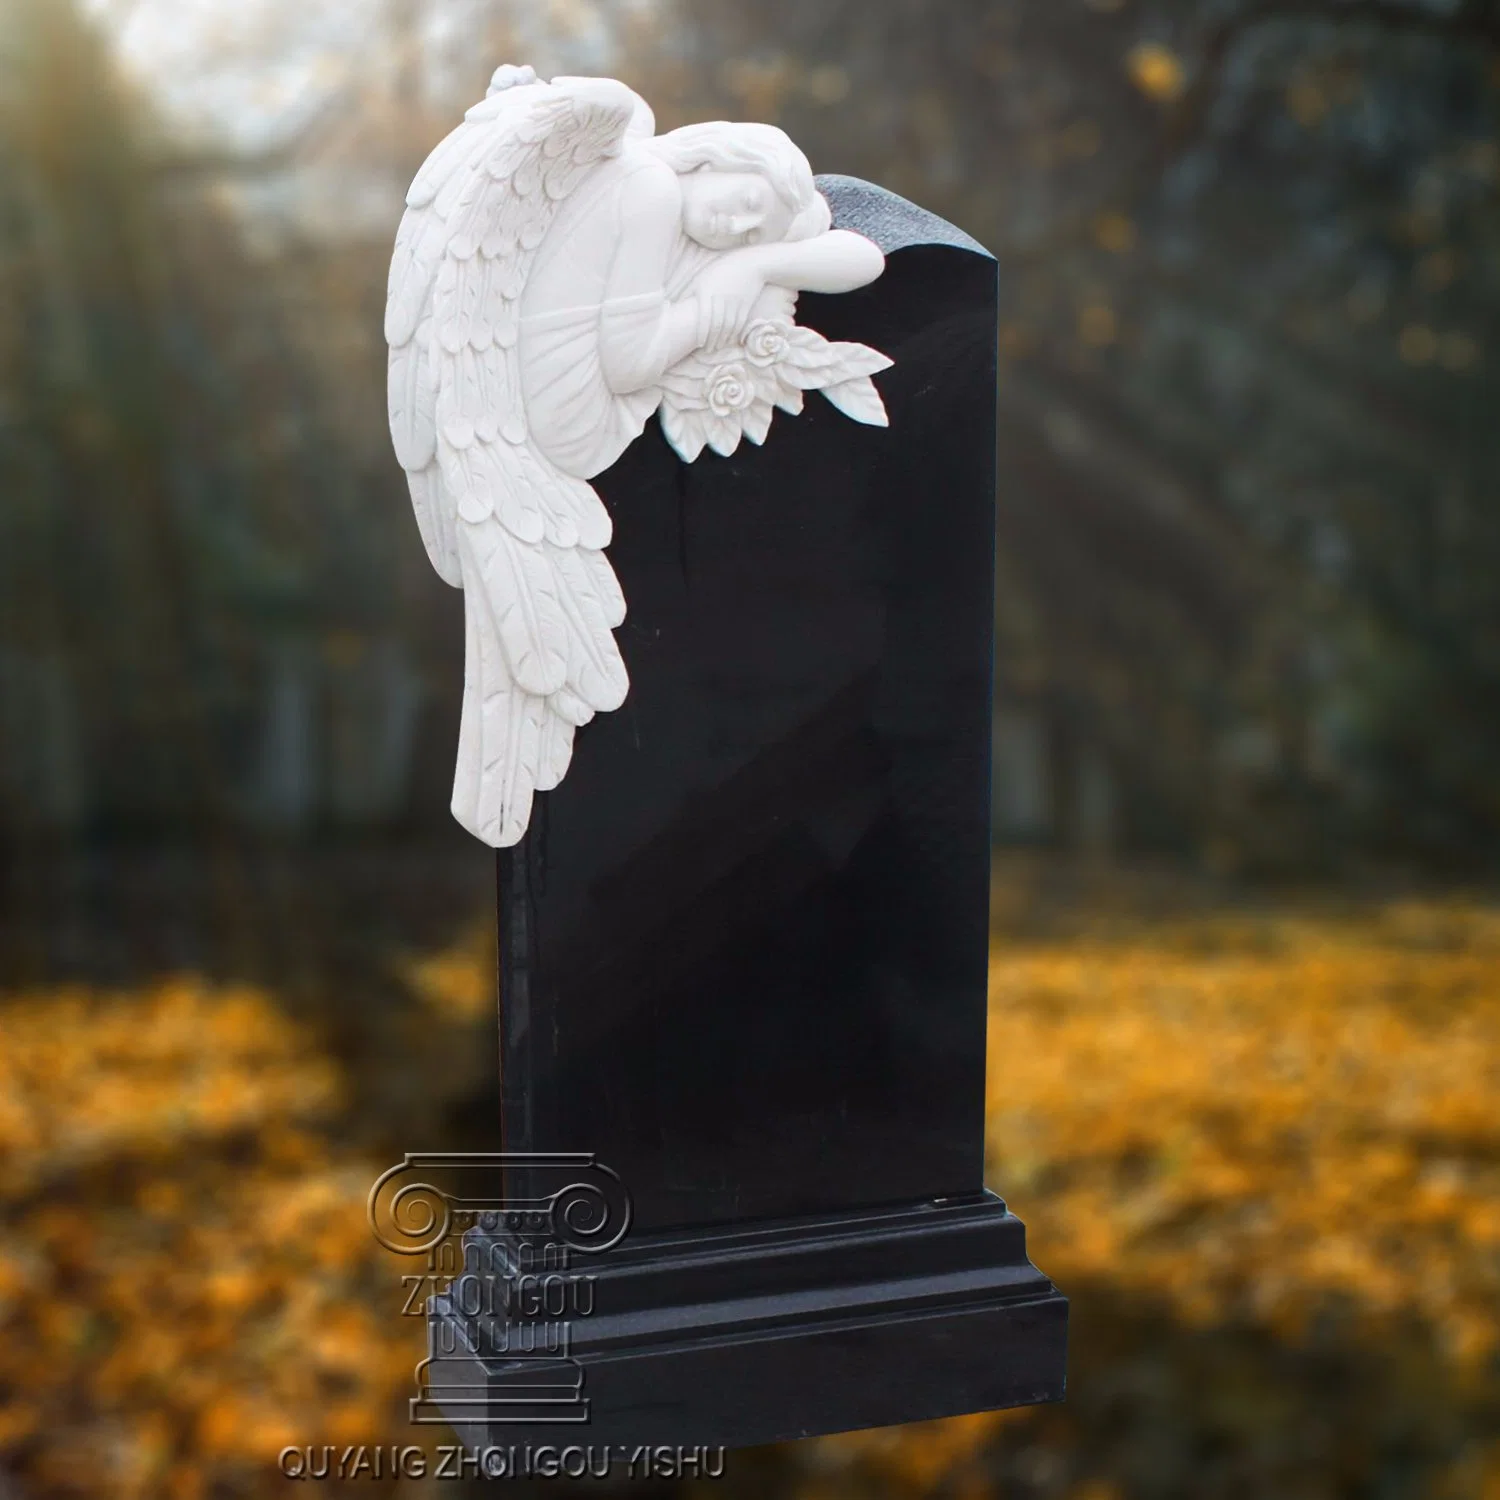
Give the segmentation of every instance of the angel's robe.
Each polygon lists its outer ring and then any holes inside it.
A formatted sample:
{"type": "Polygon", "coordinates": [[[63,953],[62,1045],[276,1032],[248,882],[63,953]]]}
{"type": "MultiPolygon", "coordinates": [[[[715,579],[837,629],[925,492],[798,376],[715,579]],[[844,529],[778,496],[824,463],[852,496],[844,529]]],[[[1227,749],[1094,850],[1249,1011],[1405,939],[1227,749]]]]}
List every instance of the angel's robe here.
{"type": "Polygon", "coordinates": [[[659,385],[621,395],[611,389],[604,375],[602,352],[605,339],[639,347],[652,339],[667,309],[666,288],[627,297],[608,297],[609,278],[624,235],[621,208],[637,173],[663,171],[661,162],[639,159],[607,161],[561,205],[522,298],[518,353],[527,422],[532,440],[559,469],[580,478],[591,478],[612,465],[639,434],[662,400],[659,385]]]}

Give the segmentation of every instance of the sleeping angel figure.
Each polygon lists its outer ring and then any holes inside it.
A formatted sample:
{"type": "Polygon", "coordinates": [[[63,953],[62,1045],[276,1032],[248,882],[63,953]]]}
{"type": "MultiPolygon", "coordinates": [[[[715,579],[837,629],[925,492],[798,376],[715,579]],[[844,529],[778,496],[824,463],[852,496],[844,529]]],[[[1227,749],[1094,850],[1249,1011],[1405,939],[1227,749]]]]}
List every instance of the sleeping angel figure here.
{"type": "Polygon", "coordinates": [[[431,154],[411,186],[392,261],[386,319],[391,430],[426,549],[440,576],[466,593],[465,684],[452,812],[469,831],[496,848],[518,843],[529,823],[534,792],[556,788],[569,766],[576,729],[625,701],[629,679],[613,634],[627,606],[606,554],[612,519],[588,482],[616,461],[654,413],[684,461],[765,440],[775,408],[795,415],[812,389],[857,421],[884,426],[886,413],[870,377],[891,361],[861,344],[832,343],[793,321],[797,292],[841,293],[871,283],[883,270],[883,253],[866,237],[834,228],[805,156],[781,130],[762,124],[705,123],[656,136],[650,107],[621,82],[567,77],[543,84],[528,67],[498,69],[487,96],[431,154]]]}

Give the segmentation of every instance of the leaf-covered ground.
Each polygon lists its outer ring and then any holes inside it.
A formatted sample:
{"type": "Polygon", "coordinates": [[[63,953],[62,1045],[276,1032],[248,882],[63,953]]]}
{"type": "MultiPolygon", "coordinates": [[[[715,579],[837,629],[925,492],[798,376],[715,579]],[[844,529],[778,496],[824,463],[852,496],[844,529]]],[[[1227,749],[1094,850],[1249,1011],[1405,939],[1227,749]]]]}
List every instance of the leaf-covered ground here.
{"type": "MultiPolygon", "coordinates": [[[[1060,1407],[973,1417],[735,1455],[709,1494],[829,1496],[1287,1497],[1498,1497],[1500,1486],[1500,907],[1467,898],[1284,903],[1251,912],[1075,902],[1064,921],[1013,920],[1002,885],[991,973],[990,1177],[1028,1224],[1033,1257],[1074,1299],[1069,1401],[1060,1407]]],[[[325,1026],[292,1018],[275,989],[173,976],[135,989],[34,988],[0,1001],[0,1469],[19,1496],[175,1497],[284,1495],[273,1457],[284,1443],[410,1442],[401,1409],[421,1347],[420,1323],[399,1316],[401,1266],[371,1241],[364,1197],[384,1158],[359,1118],[369,1108],[325,1026]]],[[[480,938],[399,966],[379,1036],[435,1118],[467,1097],[490,1056],[489,954],[480,938]],[[474,1060],[467,1072],[438,1064],[457,1049],[474,1060]]],[[[455,1495],[462,1487],[429,1480],[399,1493],[455,1495]]]]}

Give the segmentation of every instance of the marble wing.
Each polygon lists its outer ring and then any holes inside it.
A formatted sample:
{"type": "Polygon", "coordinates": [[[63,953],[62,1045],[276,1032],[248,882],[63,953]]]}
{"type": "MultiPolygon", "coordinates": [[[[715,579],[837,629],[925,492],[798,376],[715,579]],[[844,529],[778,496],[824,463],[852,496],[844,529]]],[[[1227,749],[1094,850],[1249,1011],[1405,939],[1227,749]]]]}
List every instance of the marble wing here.
{"type": "Polygon", "coordinates": [[[391,266],[385,329],[390,352],[388,397],[391,432],[429,558],[445,581],[465,591],[466,635],[465,691],[452,807],[455,817],[476,836],[498,848],[518,843],[528,824],[534,791],[555,788],[569,766],[576,727],[624,702],[629,678],[612,633],[626,615],[622,592],[603,551],[611,536],[611,519],[590,485],[553,466],[528,435],[517,355],[521,295],[558,207],[600,161],[616,153],[644,103],[624,85],[604,78],[537,82],[529,70],[502,70],[489,96],[433,152],[412,183],[391,266]]]}

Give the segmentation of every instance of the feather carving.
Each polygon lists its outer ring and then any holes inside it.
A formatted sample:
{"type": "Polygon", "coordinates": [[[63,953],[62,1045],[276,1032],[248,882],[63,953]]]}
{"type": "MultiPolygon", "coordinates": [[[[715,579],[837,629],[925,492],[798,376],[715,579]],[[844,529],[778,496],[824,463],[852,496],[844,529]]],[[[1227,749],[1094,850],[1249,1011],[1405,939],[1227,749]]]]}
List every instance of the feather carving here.
{"type": "Polygon", "coordinates": [[[555,787],[568,771],[576,729],[625,700],[629,679],[612,632],[624,619],[624,598],[603,550],[611,538],[610,517],[590,485],[561,471],[530,441],[522,403],[517,349],[521,299],[535,255],[559,207],[600,160],[617,152],[640,102],[630,90],[609,80],[571,79],[492,92],[430,155],[413,180],[392,260],[384,325],[389,346],[388,401],[393,447],[405,471],[423,544],[440,576],[465,592],[466,642],[465,689],[453,799],[453,813],[471,832],[494,846],[514,845],[525,833],[535,793],[555,787]]]}

